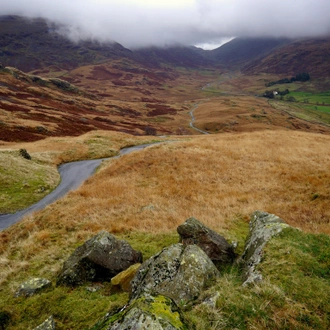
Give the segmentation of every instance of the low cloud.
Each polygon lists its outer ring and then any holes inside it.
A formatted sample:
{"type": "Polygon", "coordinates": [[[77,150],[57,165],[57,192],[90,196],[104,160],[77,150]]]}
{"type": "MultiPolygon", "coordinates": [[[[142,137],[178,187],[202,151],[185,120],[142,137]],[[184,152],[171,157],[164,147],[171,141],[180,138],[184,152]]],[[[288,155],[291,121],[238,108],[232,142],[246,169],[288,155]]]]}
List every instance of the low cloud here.
{"type": "Polygon", "coordinates": [[[116,41],[129,48],[134,48],[154,45],[161,46],[176,44],[190,45],[195,44],[215,44],[220,40],[234,36],[244,36],[302,37],[330,35],[330,0],[279,0],[275,1],[261,0],[198,0],[184,1],[180,6],[180,0],[176,0],[176,6],[147,5],[145,1],[121,0],[59,0],[55,1],[41,0],[0,0],[1,10],[2,15],[17,15],[26,16],[31,18],[42,17],[60,25],[59,31],[73,40],[86,39],[97,40],[101,42],[116,41]]]}

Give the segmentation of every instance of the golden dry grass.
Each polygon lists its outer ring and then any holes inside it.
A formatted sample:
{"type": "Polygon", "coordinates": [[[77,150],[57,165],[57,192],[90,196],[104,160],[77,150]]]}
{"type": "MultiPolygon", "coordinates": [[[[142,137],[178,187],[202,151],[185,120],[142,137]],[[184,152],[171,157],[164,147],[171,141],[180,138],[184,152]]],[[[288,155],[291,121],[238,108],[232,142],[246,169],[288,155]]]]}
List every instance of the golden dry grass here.
{"type": "Polygon", "coordinates": [[[198,105],[198,108],[194,111],[195,121],[194,125],[200,129],[211,133],[234,132],[247,132],[261,130],[276,130],[280,129],[301,130],[311,132],[330,133],[329,127],[320,124],[312,120],[306,121],[289,111],[285,111],[277,106],[277,103],[269,103],[266,98],[257,97],[249,95],[224,95],[220,97],[215,97],[201,101],[198,105]]]}
{"type": "Polygon", "coordinates": [[[56,165],[66,162],[75,161],[85,159],[94,159],[112,156],[124,147],[151,142],[152,137],[138,136],[133,136],[129,134],[122,133],[111,131],[92,131],[77,137],[52,137],[34,142],[30,142],[12,143],[8,142],[0,144],[0,151],[12,151],[24,148],[30,153],[32,157],[42,162],[47,162],[56,165]]]}
{"type": "Polygon", "coordinates": [[[330,234],[330,211],[329,206],[330,192],[330,136],[299,132],[285,131],[265,131],[251,133],[215,135],[192,137],[187,141],[164,143],[104,163],[102,169],[77,190],[44,210],[28,217],[19,223],[1,233],[0,251],[2,260],[11,259],[0,281],[4,281],[10,272],[15,272],[25,266],[27,261],[32,265],[38,263],[38,273],[42,274],[59,268],[63,260],[72,248],[103,228],[117,235],[134,231],[156,233],[173,232],[177,226],[189,217],[194,216],[210,227],[222,233],[238,218],[248,220],[250,214],[257,209],[276,214],[292,225],[309,232],[330,234]]]}

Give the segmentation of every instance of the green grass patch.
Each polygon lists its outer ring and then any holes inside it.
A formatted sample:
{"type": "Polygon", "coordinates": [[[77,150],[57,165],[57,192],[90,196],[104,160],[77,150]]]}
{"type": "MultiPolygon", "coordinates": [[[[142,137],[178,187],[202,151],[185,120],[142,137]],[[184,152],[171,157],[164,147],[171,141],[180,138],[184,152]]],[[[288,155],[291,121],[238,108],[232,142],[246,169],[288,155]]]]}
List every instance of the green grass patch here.
{"type": "Polygon", "coordinates": [[[289,113],[298,118],[308,121],[313,122],[317,122],[323,124],[330,125],[330,106],[314,105],[297,102],[290,102],[271,100],[268,102],[275,108],[280,110],[284,110],[289,113]]]}
{"type": "Polygon", "coordinates": [[[185,315],[197,329],[330,329],[330,319],[330,237],[326,235],[317,235],[307,234],[295,229],[290,228],[284,230],[278,237],[270,241],[266,247],[263,260],[259,267],[265,279],[260,284],[247,287],[241,287],[240,272],[234,267],[227,273],[223,275],[211,289],[204,293],[200,300],[200,302],[210,297],[216,297],[216,307],[210,307],[204,304],[197,305],[185,315]]]}
{"type": "Polygon", "coordinates": [[[317,111],[317,112],[319,111],[327,113],[330,113],[330,106],[316,105],[304,105],[302,106],[305,110],[306,109],[310,111],[317,111]]]}
{"type": "Polygon", "coordinates": [[[109,310],[121,307],[125,304],[128,298],[127,293],[116,293],[110,294],[109,285],[97,285],[90,283],[90,285],[82,286],[74,289],[65,287],[54,287],[44,292],[28,298],[22,297],[14,298],[11,292],[7,292],[7,296],[1,298],[0,311],[6,311],[10,316],[10,328],[19,330],[32,329],[44,322],[52,314],[56,322],[56,329],[86,329],[91,327],[106,314],[109,310]],[[94,287],[98,287],[98,291],[92,293],[88,289],[89,286],[94,287]]]}
{"type": "Polygon", "coordinates": [[[51,192],[57,185],[60,179],[57,169],[49,164],[42,163],[32,157],[31,160],[24,159],[19,153],[19,151],[2,151],[0,155],[0,213],[10,213],[26,207],[38,201],[51,192]]]}
{"type": "Polygon", "coordinates": [[[291,90],[289,95],[294,97],[298,102],[302,102],[307,103],[319,105],[330,105],[330,90],[329,92],[317,93],[310,93],[297,91],[291,92],[291,90]]]}
{"type": "Polygon", "coordinates": [[[144,261],[148,259],[152,256],[159,252],[164,248],[171,245],[179,242],[179,236],[177,232],[168,233],[160,234],[156,234],[141,232],[134,232],[118,235],[118,238],[128,241],[133,248],[142,252],[144,261]]]}

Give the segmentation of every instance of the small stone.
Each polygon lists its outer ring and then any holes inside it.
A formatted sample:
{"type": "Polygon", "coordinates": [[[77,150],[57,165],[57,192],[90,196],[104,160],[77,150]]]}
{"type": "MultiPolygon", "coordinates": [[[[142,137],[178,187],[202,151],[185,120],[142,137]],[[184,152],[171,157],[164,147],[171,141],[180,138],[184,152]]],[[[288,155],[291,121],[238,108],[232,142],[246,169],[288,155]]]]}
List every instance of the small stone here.
{"type": "Polygon", "coordinates": [[[55,324],[55,322],[53,316],[51,316],[48,318],[41,324],[35,328],[33,329],[36,330],[52,330],[56,329],[55,324]]]}
{"type": "Polygon", "coordinates": [[[111,279],[111,284],[114,286],[120,287],[123,291],[128,292],[130,291],[131,287],[131,282],[135,275],[141,264],[139,263],[136,264],[131,266],[111,279]]]}
{"type": "Polygon", "coordinates": [[[86,290],[90,292],[94,293],[102,289],[102,286],[100,285],[95,285],[97,286],[87,287],[86,286],[86,290]]]}
{"type": "Polygon", "coordinates": [[[51,287],[51,281],[41,278],[33,278],[21,284],[15,294],[15,297],[23,296],[26,297],[33,296],[33,295],[42,291],[50,287],[51,287]]]}
{"type": "Polygon", "coordinates": [[[216,308],[216,304],[219,297],[220,297],[220,293],[219,292],[215,292],[214,294],[205,299],[202,303],[202,304],[212,308],[216,308]]]}
{"type": "Polygon", "coordinates": [[[27,151],[26,149],[20,149],[19,152],[22,157],[28,160],[31,160],[31,156],[30,155],[27,151]]]}

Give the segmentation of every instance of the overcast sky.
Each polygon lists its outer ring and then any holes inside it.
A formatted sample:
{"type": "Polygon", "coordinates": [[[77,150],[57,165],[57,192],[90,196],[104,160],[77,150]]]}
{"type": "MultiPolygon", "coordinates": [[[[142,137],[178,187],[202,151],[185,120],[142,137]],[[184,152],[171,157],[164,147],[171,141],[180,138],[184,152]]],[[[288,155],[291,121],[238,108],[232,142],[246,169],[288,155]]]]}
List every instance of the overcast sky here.
{"type": "Polygon", "coordinates": [[[330,35],[330,0],[184,0],[41,0],[0,0],[0,13],[4,15],[9,14],[14,14],[32,17],[43,17],[66,26],[61,29],[62,33],[75,40],[82,38],[90,38],[101,41],[116,41],[129,48],[140,47],[154,45],[160,46],[173,44],[215,46],[224,40],[234,36],[279,36],[296,37],[330,35]]]}

